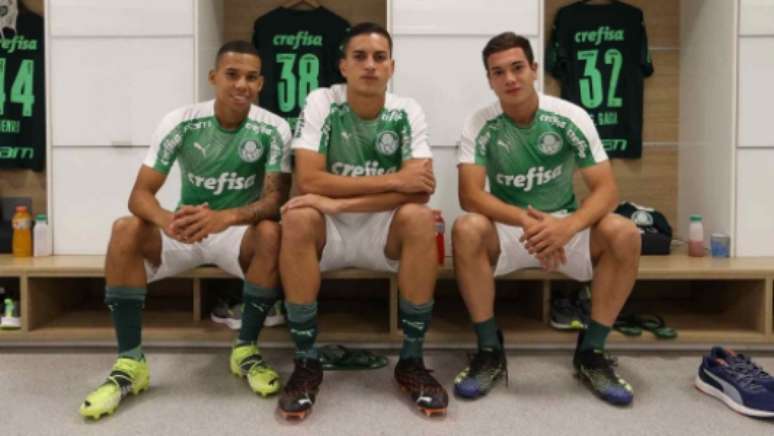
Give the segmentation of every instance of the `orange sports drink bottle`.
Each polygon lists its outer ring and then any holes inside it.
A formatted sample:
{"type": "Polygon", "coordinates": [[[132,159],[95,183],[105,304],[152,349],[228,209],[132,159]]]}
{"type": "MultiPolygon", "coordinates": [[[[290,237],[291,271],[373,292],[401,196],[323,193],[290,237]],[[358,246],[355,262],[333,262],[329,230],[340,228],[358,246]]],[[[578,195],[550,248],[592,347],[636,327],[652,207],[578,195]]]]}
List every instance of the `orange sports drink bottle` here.
{"type": "Polygon", "coordinates": [[[12,241],[12,252],[15,257],[28,257],[32,256],[32,217],[26,206],[17,206],[12,221],[13,232],[12,241]]]}

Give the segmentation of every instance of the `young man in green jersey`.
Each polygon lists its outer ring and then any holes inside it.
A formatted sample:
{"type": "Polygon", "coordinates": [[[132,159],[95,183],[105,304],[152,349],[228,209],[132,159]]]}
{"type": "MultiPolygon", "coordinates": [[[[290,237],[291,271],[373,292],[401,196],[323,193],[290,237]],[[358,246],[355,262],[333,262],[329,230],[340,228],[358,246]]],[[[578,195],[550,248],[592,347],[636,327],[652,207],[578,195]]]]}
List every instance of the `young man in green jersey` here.
{"type": "Polygon", "coordinates": [[[431,210],[425,206],[435,187],[424,115],[416,101],[386,93],[386,86],[394,71],[391,37],[386,30],[375,24],[365,23],[353,27],[344,44],[344,54],[339,66],[347,84],[315,90],[308,97],[292,142],[295,160],[295,176],[301,195],[290,200],[283,209],[283,237],[280,258],[280,270],[285,291],[288,327],[297,348],[294,371],[280,395],[279,408],[283,416],[303,419],[311,410],[323,377],[315,342],[317,334],[317,301],[321,272],[350,266],[386,271],[397,271],[400,290],[400,320],[405,337],[395,375],[398,384],[409,393],[420,409],[429,415],[446,413],[448,394],[423,365],[422,344],[430,321],[437,270],[434,222],[431,210]]]}
{"type": "Polygon", "coordinates": [[[281,235],[278,221],[281,206],[287,199],[290,184],[289,145],[291,134],[286,121],[253,104],[262,85],[259,56],[249,42],[233,41],[221,46],[209,78],[217,96],[213,100],[180,108],[165,116],[152,138],[150,148],[136,179],[128,202],[132,216],[117,219],[113,225],[106,261],[106,303],[110,309],[116,332],[119,356],[107,380],[87,397],[79,410],[83,416],[95,418],[112,413],[126,395],[139,393],[149,386],[149,371],[141,346],[141,316],[146,294],[146,283],[169,277],[202,264],[211,263],[244,280],[242,326],[230,358],[230,372],[246,379],[253,391],[264,396],[278,392],[280,385],[279,375],[261,357],[256,342],[266,314],[279,296],[278,258],[281,235]],[[181,198],[176,212],[164,209],[155,197],[175,161],[179,163],[182,179],[181,198]]]}
{"type": "Polygon", "coordinates": [[[580,334],[573,362],[579,376],[600,397],[613,404],[628,405],[633,399],[632,387],[616,374],[604,350],[607,335],[633,286],[637,272],[640,249],[640,234],[632,222],[612,213],[618,201],[618,192],[613,173],[600,139],[588,114],[577,105],[536,92],[537,66],[528,40],[509,32],[493,37],[483,50],[483,58],[490,87],[498,98],[497,102],[476,112],[465,124],[459,148],[459,197],[462,208],[468,212],[455,222],[452,233],[456,276],[478,337],[478,351],[470,363],[455,379],[455,393],[468,399],[483,396],[507,370],[502,337],[494,318],[495,287],[494,277],[519,269],[537,267],[559,272],[579,281],[592,281],[591,321],[587,331],[580,334]],[[577,166],[590,192],[579,208],[573,191],[572,176],[577,166]],[[491,190],[484,190],[487,180],[491,190]]]}

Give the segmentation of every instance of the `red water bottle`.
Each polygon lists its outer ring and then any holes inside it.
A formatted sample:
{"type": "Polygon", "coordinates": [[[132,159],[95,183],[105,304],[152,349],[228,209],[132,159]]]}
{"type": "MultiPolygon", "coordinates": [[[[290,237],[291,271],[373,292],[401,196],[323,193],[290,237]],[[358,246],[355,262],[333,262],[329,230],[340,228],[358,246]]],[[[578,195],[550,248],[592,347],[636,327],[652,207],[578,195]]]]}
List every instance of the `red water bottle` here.
{"type": "Polygon", "coordinates": [[[445,232],[445,223],[443,219],[441,210],[433,210],[435,224],[436,230],[436,237],[437,249],[438,261],[439,265],[443,265],[445,257],[445,240],[444,236],[445,232]]]}

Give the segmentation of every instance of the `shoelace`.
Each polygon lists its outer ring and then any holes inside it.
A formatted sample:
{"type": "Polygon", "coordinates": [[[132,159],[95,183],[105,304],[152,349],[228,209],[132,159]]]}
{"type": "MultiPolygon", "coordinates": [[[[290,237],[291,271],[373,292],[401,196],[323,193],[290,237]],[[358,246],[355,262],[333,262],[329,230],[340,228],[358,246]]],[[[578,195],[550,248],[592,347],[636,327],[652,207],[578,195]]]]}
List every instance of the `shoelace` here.
{"type": "Polygon", "coordinates": [[[748,357],[742,354],[738,354],[733,358],[733,362],[732,366],[739,364],[746,366],[752,372],[755,377],[759,379],[770,380],[774,381],[774,377],[773,377],[761,367],[756,364],[748,357]]]}
{"type": "Polygon", "coordinates": [[[739,385],[748,390],[755,393],[765,391],[765,388],[757,382],[755,372],[751,367],[746,364],[741,362],[733,363],[727,366],[722,367],[727,374],[734,378],[739,385]]]}

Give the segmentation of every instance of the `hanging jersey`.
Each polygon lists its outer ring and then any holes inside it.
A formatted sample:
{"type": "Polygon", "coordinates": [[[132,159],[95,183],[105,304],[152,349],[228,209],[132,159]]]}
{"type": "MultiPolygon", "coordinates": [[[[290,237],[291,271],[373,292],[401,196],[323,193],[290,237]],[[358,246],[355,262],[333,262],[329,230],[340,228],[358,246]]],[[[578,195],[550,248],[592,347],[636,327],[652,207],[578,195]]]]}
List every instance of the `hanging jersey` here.
{"type": "Polygon", "coordinates": [[[411,159],[432,158],[427,135],[427,127],[423,111],[413,99],[399,97],[388,93],[382,110],[375,120],[363,120],[351,110],[346,99],[346,85],[336,85],[330,88],[321,88],[311,93],[297,126],[292,148],[310,150],[326,156],[326,167],[329,172],[339,175],[352,177],[381,175],[399,171],[404,161],[411,159]]]}
{"type": "Polygon", "coordinates": [[[561,81],[561,97],[579,105],[588,111],[596,125],[606,150],[610,157],[639,158],[642,152],[643,96],[643,78],[653,74],[642,10],[618,1],[607,4],[589,4],[578,2],[562,8],[557,12],[547,55],[546,70],[561,81]]]}
{"type": "Polygon", "coordinates": [[[265,174],[271,172],[290,173],[290,157],[289,144],[291,133],[288,124],[277,116],[253,105],[247,117],[240,127],[232,131],[223,129],[214,115],[214,100],[177,109],[166,116],[154,134],[144,164],[166,175],[176,160],[179,164],[182,178],[180,205],[198,205],[207,203],[211,209],[218,210],[243,206],[255,201],[260,197],[265,174]]]}
{"type": "Polygon", "coordinates": [[[539,106],[531,125],[523,128],[517,125],[503,112],[499,101],[477,112],[466,122],[458,149],[458,163],[485,166],[491,194],[506,203],[525,208],[530,205],[535,209],[550,213],[563,211],[571,212],[577,209],[577,203],[573,189],[573,173],[576,167],[585,168],[607,160],[607,156],[591,119],[583,109],[573,104],[554,97],[539,94],[539,106]]]}
{"type": "Polygon", "coordinates": [[[31,12],[19,13],[17,3],[10,1],[10,5],[0,6],[0,169],[19,168],[41,171],[45,169],[46,134],[44,54],[43,18],[31,12]]]}
{"type": "Polygon", "coordinates": [[[312,10],[296,10],[280,7],[257,19],[254,24],[253,43],[258,50],[262,61],[262,72],[265,82],[259,97],[260,105],[287,120],[293,129],[297,117],[306,100],[308,94],[319,87],[325,87],[344,81],[339,72],[340,45],[350,25],[347,21],[322,6],[312,10]]]}

